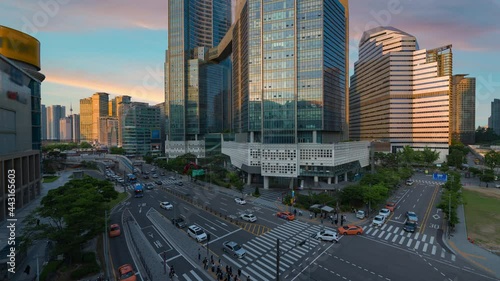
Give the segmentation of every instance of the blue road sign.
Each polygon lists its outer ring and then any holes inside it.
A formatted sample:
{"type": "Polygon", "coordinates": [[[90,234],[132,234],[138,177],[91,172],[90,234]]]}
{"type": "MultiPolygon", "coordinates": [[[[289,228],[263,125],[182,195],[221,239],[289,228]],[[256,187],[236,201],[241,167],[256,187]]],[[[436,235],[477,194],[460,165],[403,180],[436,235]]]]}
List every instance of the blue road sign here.
{"type": "Polygon", "coordinates": [[[447,174],[437,173],[433,173],[433,180],[440,181],[447,181],[447,174]]]}

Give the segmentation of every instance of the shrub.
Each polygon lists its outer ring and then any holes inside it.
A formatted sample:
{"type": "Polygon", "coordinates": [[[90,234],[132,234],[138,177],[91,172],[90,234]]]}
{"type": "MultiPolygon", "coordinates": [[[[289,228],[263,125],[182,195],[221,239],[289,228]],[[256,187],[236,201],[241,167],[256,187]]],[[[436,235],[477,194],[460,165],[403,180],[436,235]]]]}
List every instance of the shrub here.
{"type": "Polygon", "coordinates": [[[97,263],[93,263],[95,264],[86,264],[72,272],[71,273],[70,275],[71,279],[76,280],[81,279],[86,276],[93,274],[99,273],[100,272],[100,268],[97,263]]]}
{"type": "Polygon", "coordinates": [[[93,252],[84,252],[82,255],[82,262],[85,263],[92,263],[96,261],[96,254],[93,252]]]}
{"type": "Polygon", "coordinates": [[[47,280],[47,276],[52,273],[55,273],[59,267],[61,265],[62,261],[52,261],[48,262],[47,266],[44,267],[40,275],[40,280],[43,281],[47,280]]]}
{"type": "Polygon", "coordinates": [[[255,187],[254,195],[257,197],[261,196],[260,195],[260,194],[258,186],[255,187]]]}

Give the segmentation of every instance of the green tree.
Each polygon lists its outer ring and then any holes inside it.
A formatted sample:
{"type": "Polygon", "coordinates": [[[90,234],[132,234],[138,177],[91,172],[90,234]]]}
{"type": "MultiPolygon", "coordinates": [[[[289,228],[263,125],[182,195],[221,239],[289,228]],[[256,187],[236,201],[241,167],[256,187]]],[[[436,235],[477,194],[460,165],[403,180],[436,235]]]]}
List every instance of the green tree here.
{"type": "Polygon", "coordinates": [[[461,168],[465,160],[465,157],[462,151],[458,150],[451,150],[451,152],[447,157],[447,161],[449,166],[453,166],[457,168],[461,168]]]}
{"type": "Polygon", "coordinates": [[[500,165],[500,153],[497,152],[493,150],[489,150],[485,155],[485,164],[492,170],[493,170],[498,166],[500,165]]]}
{"type": "Polygon", "coordinates": [[[431,167],[433,163],[437,161],[439,158],[439,152],[432,150],[428,147],[427,146],[421,151],[419,151],[422,161],[425,165],[427,167],[431,167]]]}
{"type": "Polygon", "coordinates": [[[127,152],[123,149],[125,148],[119,147],[111,147],[110,150],[110,154],[112,154],[125,155],[126,153],[127,152]]]}
{"type": "Polygon", "coordinates": [[[388,188],[382,184],[375,184],[377,185],[369,186],[363,186],[363,199],[365,203],[373,205],[379,204],[384,202],[386,199],[388,195],[388,188]]]}
{"type": "Polygon", "coordinates": [[[74,179],[62,186],[56,189],[50,190],[47,194],[41,201],[41,205],[28,217],[23,231],[22,240],[28,243],[31,241],[41,239],[47,239],[56,243],[54,250],[54,255],[64,254],[70,263],[72,258],[80,254],[81,245],[94,237],[103,231],[104,219],[104,212],[107,207],[106,203],[116,198],[118,194],[110,182],[98,180],[87,176],[83,179],[74,179]],[[40,219],[42,219],[40,224],[35,221],[40,219]]]}
{"type": "Polygon", "coordinates": [[[446,218],[449,222],[451,227],[453,227],[460,222],[457,215],[457,207],[462,204],[463,204],[462,193],[458,191],[454,191],[446,188],[442,194],[440,203],[436,206],[439,208],[446,214],[446,218]]]}
{"type": "Polygon", "coordinates": [[[79,148],[86,149],[92,148],[92,145],[87,142],[81,142],[79,146],[79,148]]]}
{"type": "Polygon", "coordinates": [[[403,164],[407,166],[411,166],[413,162],[414,162],[416,158],[416,154],[415,150],[411,147],[410,146],[406,146],[401,150],[399,155],[399,159],[403,164]]]}
{"type": "Polygon", "coordinates": [[[344,187],[340,192],[340,201],[342,205],[346,205],[355,207],[359,207],[364,203],[363,190],[362,186],[360,185],[351,185],[344,187]]]}

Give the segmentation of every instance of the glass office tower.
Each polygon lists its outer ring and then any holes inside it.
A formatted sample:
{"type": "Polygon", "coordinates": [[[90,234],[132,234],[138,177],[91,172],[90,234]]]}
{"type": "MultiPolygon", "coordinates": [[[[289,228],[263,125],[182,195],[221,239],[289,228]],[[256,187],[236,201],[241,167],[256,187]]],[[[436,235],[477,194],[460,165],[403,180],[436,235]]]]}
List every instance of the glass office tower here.
{"type": "Polygon", "coordinates": [[[219,44],[231,26],[231,0],[181,0],[168,2],[168,30],[168,49],[166,53],[165,76],[165,111],[167,118],[167,128],[166,155],[171,158],[187,153],[192,153],[200,157],[204,157],[203,144],[204,134],[212,132],[221,132],[224,126],[223,122],[224,116],[228,117],[227,107],[219,106],[221,101],[228,101],[230,91],[230,62],[229,58],[218,64],[208,62],[208,49],[219,44]]]}

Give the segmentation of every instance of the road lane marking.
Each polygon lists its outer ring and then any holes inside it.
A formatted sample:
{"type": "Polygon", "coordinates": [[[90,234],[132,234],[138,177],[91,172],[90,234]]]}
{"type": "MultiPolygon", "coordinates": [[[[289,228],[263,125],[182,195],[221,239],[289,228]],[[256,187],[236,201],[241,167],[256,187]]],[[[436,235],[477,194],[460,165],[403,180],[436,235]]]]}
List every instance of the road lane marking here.
{"type": "Polygon", "coordinates": [[[422,251],[425,252],[426,252],[428,247],[428,243],[424,243],[424,245],[422,251]]]}
{"type": "Polygon", "coordinates": [[[439,186],[435,186],[434,189],[431,199],[427,208],[421,224],[422,226],[420,230],[420,233],[424,233],[424,231],[432,209],[434,207],[434,203],[437,197],[438,192],[439,190],[439,186]]]}
{"type": "Polygon", "coordinates": [[[395,235],[392,240],[393,244],[397,239],[398,237],[399,236],[395,235]]]}
{"type": "Polygon", "coordinates": [[[381,232],[378,237],[379,238],[381,238],[385,233],[385,231],[381,231],[381,232]]]}
{"type": "Polygon", "coordinates": [[[434,236],[431,236],[430,239],[429,244],[433,244],[434,240],[434,236]]]}
{"type": "Polygon", "coordinates": [[[399,244],[403,244],[403,242],[405,238],[404,236],[402,237],[401,238],[399,242],[399,244]]]}
{"type": "Polygon", "coordinates": [[[433,245],[431,253],[433,255],[435,255],[437,248],[435,245],[433,245]]]}
{"type": "Polygon", "coordinates": [[[387,236],[385,237],[385,241],[386,239],[387,241],[392,233],[389,232],[388,234],[387,232],[387,236]]]}
{"type": "Polygon", "coordinates": [[[418,249],[420,244],[420,241],[416,241],[416,243],[414,247],[414,249],[418,249]]]}
{"type": "Polygon", "coordinates": [[[410,246],[413,241],[412,239],[409,239],[407,244],[406,245],[407,247],[411,247],[410,246]]]}

